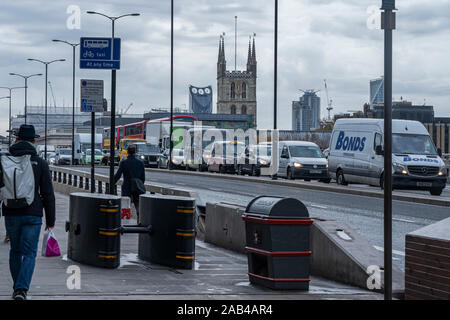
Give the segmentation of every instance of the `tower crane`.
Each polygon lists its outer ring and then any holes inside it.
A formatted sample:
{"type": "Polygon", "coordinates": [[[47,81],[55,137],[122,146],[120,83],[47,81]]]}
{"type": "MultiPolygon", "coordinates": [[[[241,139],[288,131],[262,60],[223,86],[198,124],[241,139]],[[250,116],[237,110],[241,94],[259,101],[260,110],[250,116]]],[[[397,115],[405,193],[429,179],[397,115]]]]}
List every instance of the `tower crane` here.
{"type": "Polygon", "coordinates": [[[50,91],[51,91],[54,103],[54,107],[56,108],[56,102],[52,86],[50,81],[48,81],[49,87],[50,87],[50,91]]]}
{"type": "Polygon", "coordinates": [[[133,103],[130,103],[123,113],[121,114],[126,114],[133,105],[133,103]]]}
{"type": "Polygon", "coordinates": [[[332,107],[332,103],[333,101],[329,99],[329,95],[328,90],[326,79],[324,79],[325,88],[327,99],[327,106],[328,116],[328,120],[331,121],[331,116],[330,112],[335,108],[332,107]]]}

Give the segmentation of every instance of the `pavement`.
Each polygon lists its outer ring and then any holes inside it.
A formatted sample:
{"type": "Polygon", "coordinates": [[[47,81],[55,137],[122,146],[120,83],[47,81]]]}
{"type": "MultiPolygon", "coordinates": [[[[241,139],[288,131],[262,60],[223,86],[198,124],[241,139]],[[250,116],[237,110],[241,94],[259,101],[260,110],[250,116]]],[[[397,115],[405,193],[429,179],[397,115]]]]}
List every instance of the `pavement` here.
{"type": "MultiPolygon", "coordinates": [[[[137,257],[138,247],[138,235],[126,234],[121,237],[121,263],[118,269],[104,269],[81,264],[67,259],[67,235],[65,231],[65,223],[69,215],[69,196],[56,193],[57,220],[54,231],[60,245],[61,257],[41,257],[42,231],[35,271],[29,293],[29,300],[382,300],[384,295],[311,276],[310,291],[277,291],[250,284],[247,274],[248,269],[246,256],[211,245],[197,239],[195,267],[193,270],[181,270],[142,261],[137,257]]],[[[0,242],[0,284],[0,300],[11,300],[12,282],[8,269],[9,244],[0,242]]],[[[2,240],[5,234],[4,221],[0,222],[0,236],[2,240]]],[[[130,221],[131,225],[136,221],[130,221]]]]}
{"type": "MultiPolygon", "coordinates": [[[[146,169],[146,182],[155,185],[193,191],[202,197],[200,202],[216,203],[220,202],[244,205],[257,196],[262,195],[281,195],[298,199],[306,205],[311,216],[315,218],[339,221],[346,224],[354,230],[365,237],[377,250],[382,251],[384,247],[384,202],[383,198],[345,193],[347,186],[341,189],[345,192],[341,193],[297,187],[296,185],[328,186],[322,183],[297,181],[291,182],[284,179],[279,179],[279,183],[289,183],[289,185],[283,185],[253,182],[264,178],[245,177],[208,173],[146,169]],[[237,177],[241,180],[223,179],[223,176],[237,177]]],[[[420,228],[450,217],[450,211],[448,207],[405,201],[393,200],[393,265],[404,271],[405,249],[405,235],[420,228]]],[[[410,197],[415,196],[415,192],[419,196],[433,198],[425,191],[406,192],[398,190],[398,194],[405,192],[410,197]]],[[[380,192],[378,188],[361,185],[351,185],[355,189],[361,189],[371,192],[380,192]]],[[[109,172],[107,168],[98,168],[95,173],[107,176],[109,172]]],[[[336,188],[336,184],[332,183],[329,187],[336,188]]],[[[91,170],[88,168],[78,168],[78,170],[91,170]]]]}

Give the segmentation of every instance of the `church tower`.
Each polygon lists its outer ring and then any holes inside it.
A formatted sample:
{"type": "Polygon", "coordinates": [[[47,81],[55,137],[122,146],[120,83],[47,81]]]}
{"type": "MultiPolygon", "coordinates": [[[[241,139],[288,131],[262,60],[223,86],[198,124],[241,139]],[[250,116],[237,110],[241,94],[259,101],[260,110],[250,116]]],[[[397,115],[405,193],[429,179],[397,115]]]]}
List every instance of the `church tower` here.
{"type": "Polygon", "coordinates": [[[256,47],[255,36],[249,38],[248,51],[247,66],[246,70],[241,70],[227,71],[225,55],[225,39],[221,35],[219,45],[219,50],[217,68],[217,113],[228,114],[247,114],[253,116],[254,127],[256,130],[257,118],[257,103],[256,99],[257,77],[256,47]]]}

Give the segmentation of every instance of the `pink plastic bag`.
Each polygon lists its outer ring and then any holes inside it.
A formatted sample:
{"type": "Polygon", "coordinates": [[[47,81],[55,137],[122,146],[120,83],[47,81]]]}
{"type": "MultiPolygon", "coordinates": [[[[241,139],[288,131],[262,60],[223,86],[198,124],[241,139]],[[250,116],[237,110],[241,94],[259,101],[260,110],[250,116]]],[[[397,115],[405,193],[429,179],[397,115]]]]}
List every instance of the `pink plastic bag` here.
{"type": "Polygon", "coordinates": [[[43,240],[42,251],[42,255],[48,257],[60,256],[60,249],[57,241],[52,230],[46,230],[44,234],[43,240]]]}

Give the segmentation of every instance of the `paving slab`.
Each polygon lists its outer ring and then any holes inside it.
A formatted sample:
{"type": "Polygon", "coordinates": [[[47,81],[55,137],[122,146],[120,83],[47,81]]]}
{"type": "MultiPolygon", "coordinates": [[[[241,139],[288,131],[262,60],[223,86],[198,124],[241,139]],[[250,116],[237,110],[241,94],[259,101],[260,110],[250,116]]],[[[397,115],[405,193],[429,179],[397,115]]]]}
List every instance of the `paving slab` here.
{"type": "MultiPolygon", "coordinates": [[[[140,260],[137,255],[138,249],[138,235],[126,234],[121,237],[121,263],[117,269],[106,269],[81,264],[67,259],[67,235],[65,231],[65,223],[69,214],[69,196],[56,193],[57,220],[54,231],[60,245],[62,256],[49,258],[41,256],[42,231],[34,276],[29,294],[30,300],[229,300],[316,300],[320,299],[367,300],[383,300],[383,295],[316,277],[311,277],[310,290],[306,292],[286,290],[277,291],[250,284],[248,276],[247,256],[217,247],[197,239],[195,266],[193,270],[181,270],[155,264],[140,260]],[[73,269],[80,270],[80,288],[75,287],[73,269]]],[[[8,266],[9,246],[1,241],[0,247],[0,300],[11,300],[12,284],[8,266]]],[[[5,233],[3,218],[0,222],[0,236],[3,241],[5,233]]]]}

